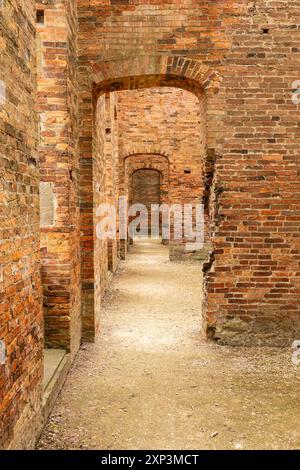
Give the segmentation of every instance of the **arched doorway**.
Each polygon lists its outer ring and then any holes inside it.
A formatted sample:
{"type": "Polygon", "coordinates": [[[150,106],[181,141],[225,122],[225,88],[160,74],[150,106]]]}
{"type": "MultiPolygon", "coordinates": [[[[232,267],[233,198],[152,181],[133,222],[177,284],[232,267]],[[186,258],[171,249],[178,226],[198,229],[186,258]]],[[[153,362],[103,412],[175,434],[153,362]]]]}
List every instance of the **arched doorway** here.
{"type": "MultiPolygon", "coordinates": [[[[95,161],[95,134],[96,114],[101,108],[99,98],[105,94],[123,90],[139,90],[157,87],[173,87],[186,90],[196,96],[204,113],[207,113],[207,95],[212,91],[206,92],[206,88],[210,86],[210,91],[219,85],[219,77],[202,64],[194,60],[183,57],[178,59],[156,56],[154,62],[143,56],[135,59],[93,65],[92,99],[88,108],[86,98],[82,118],[85,137],[83,150],[86,157],[82,161],[83,178],[81,180],[82,222],[82,256],[83,332],[84,339],[91,340],[93,339],[99,327],[96,312],[100,311],[101,296],[99,294],[100,289],[99,272],[97,265],[97,252],[101,252],[101,245],[95,237],[95,226],[97,222],[95,215],[95,209],[101,200],[100,192],[95,191],[95,176],[99,170],[95,161]],[[93,195],[91,206],[91,191],[93,195]]],[[[181,168],[183,177],[190,180],[190,188],[194,185],[189,168],[181,168]]],[[[205,149],[206,139],[207,119],[203,123],[203,146],[205,149]]],[[[180,183],[174,193],[180,194],[182,189],[180,183]]],[[[122,242],[118,240],[119,250],[122,254],[122,242]]],[[[177,248],[173,251],[177,254],[183,248],[177,248]]],[[[198,197],[198,202],[202,200],[203,195],[198,197]]],[[[100,135],[100,141],[104,138],[100,135]]]]}

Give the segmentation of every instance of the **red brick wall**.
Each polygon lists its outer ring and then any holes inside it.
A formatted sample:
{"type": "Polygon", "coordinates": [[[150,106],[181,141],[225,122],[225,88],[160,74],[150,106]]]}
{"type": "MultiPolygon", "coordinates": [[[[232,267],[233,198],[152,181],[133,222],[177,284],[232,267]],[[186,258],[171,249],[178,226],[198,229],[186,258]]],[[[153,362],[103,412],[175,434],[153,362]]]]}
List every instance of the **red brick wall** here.
{"type": "Polygon", "coordinates": [[[300,36],[299,31],[295,26],[299,13],[297,2],[273,1],[237,2],[238,16],[228,31],[232,47],[219,69],[224,77],[220,95],[224,115],[216,137],[217,151],[215,186],[215,261],[207,278],[209,323],[216,328],[216,336],[223,342],[234,344],[266,344],[275,345],[290,344],[300,333],[299,223],[299,211],[300,207],[298,166],[299,132],[298,126],[299,110],[291,101],[291,84],[299,75],[299,62],[297,53],[300,36]]]}
{"type": "Polygon", "coordinates": [[[78,116],[77,89],[77,53],[76,49],[77,31],[77,21],[75,5],[71,0],[50,5],[38,4],[37,8],[44,13],[44,24],[38,24],[38,108],[40,120],[40,143],[39,148],[41,181],[52,185],[53,197],[55,201],[54,223],[42,225],[41,232],[42,275],[44,296],[45,330],[45,342],[47,347],[64,348],[75,354],[79,346],[81,333],[80,286],[79,212],[78,201],[78,116]]]}
{"type": "Polygon", "coordinates": [[[299,31],[295,25],[299,14],[297,1],[271,0],[252,2],[247,0],[168,2],[128,1],[111,4],[106,1],[91,4],[86,0],[79,0],[80,58],[82,76],[91,77],[90,86],[86,80],[82,92],[87,104],[92,82],[99,83],[95,91],[142,88],[169,84],[193,90],[199,96],[201,86],[206,90],[207,104],[208,157],[215,160],[214,194],[211,199],[215,201],[213,228],[214,257],[206,272],[206,301],[210,331],[221,341],[236,344],[281,344],[289,342],[299,334],[299,234],[295,220],[298,216],[299,206],[297,158],[299,135],[297,126],[298,110],[291,100],[291,84],[299,76],[299,62],[297,58],[299,31]]]}
{"type": "Polygon", "coordinates": [[[41,393],[43,333],[42,298],[40,272],[39,233],[39,176],[37,148],[37,117],[35,111],[36,89],[36,76],[35,19],[34,2],[13,1],[3,3],[0,9],[0,79],[1,89],[6,91],[0,97],[0,284],[0,340],[4,342],[7,350],[7,359],[5,364],[0,366],[0,449],[7,446],[10,441],[14,447],[23,447],[33,443],[41,423],[41,393]]]}
{"type": "MultiPolygon", "coordinates": [[[[27,0],[14,0],[1,3],[0,40],[0,78],[6,85],[5,101],[0,97],[1,205],[0,335],[7,347],[7,364],[0,367],[0,396],[1,402],[0,447],[12,441],[14,446],[31,445],[40,423],[40,402],[42,367],[42,325],[39,241],[37,134],[36,101],[40,117],[40,168],[42,188],[51,192],[49,211],[54,217],[53,223],[42,228],[42,265],[47,345],[67,347],[75,355],[80,339],[80,254],[81,260],[83,338],[94,339],[99,322],[100,302],[108,266],[107,249],[95,240],[97,203],[117,197],[118,123],[127,124],[115,111],[115,105],[105,103],[105,92],[163,87],[174,87],[194,93],[200,102],[201,132],[187,126],[191,141],[200,134],[201,148],[207,147],[201,167],[205,169],[205,198],[210,220],[214,252],[205,267],[204,324],[210,335],[227,344],[289,344],[300,335],[299,158],[299,108],[291,101],[292,83],[299,78],[299,0],[293,0],[196,0],[163,2],[159,0],[77,1],[79,24],[78,35],[75,2],[70,0],[37,4],[45,13],[45,26],[39,25],[39,35],[35,39],[35,3],[27,0]],[[38,102],[36,98],[36,55],[38,51],[38,102]],[[112,133],[106,134],[109,107],[112,133]]],[[[145,141],[141,147],[143,122],[133,124],[126,143],[120,142],[120,159],[126,158],[132,139],[143,155],[156,150],[145,141]]],[[[170,180],[174,197],[190,198],[189,185],[182,185],[181,172],[186,159],[176,166],[170,159],[170,180]]],[[[160,90],[149,95],[149,91],[134,92],[146,97],[158,117],[156,99],[164,97],[160,90]]],[[[129,93],[125,93],[128,109],[120,110],[133,120],[132,106],[141,111],[143,100],[130,103],[129,93]]],[[[160,132],[173,120],[169,117],[161,122],[161,128],[152,128],[165,144],[167,136],[160,132]]],[[[125,169],[121,169],[120,178],[125,177],[125,169]]]]}

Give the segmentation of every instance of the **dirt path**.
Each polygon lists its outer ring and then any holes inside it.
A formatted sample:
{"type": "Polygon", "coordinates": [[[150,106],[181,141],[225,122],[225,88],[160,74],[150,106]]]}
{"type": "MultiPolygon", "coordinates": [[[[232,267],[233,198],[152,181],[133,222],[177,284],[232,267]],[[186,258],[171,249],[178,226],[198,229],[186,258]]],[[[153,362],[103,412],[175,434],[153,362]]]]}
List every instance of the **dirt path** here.
{"type": "Polygon", "coordinates": [[[176,264],[168,262],[168,249],[156,243],[139,242],[132,250],[120,273],[116,278],[102,314],[102,332],[97,344],[85,346],[80,352],[39,444],[39,448],[56,449],[245,449],[253,448],[284,449],[300,448],[300,404],[299,385],[300,369],[291,365],[291,350],[227,348],[204,342],[200,337],[201,283],[201,270],[198,264],[176,264]]]}

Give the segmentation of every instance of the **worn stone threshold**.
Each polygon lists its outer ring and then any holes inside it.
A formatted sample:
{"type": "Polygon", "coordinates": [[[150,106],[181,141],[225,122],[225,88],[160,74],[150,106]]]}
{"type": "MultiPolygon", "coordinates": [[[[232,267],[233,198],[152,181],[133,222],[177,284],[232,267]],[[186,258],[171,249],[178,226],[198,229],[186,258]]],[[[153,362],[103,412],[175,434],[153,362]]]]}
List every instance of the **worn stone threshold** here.
{"type": "Polygon", "coordinates": [[[71,364],[70,355],[64,350],[45,350],[44,359],[44,371],[43,394],[42,410],[44,422],[47,420],[51,412],[55,402],[63,386],[71,364]]]}

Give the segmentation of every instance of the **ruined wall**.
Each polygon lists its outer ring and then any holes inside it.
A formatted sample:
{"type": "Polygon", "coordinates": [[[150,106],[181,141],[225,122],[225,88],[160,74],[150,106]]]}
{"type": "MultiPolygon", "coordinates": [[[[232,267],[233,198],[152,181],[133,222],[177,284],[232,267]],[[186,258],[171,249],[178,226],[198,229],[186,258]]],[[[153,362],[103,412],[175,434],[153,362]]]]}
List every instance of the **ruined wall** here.
{"type": "MultiPolygon", "coordinates": [[[[118,0],[118,2],[78,0],[79,13],[81,60],[81,72],[88,77],[94,74],[99,82],[109,80],[111,72],[114,87],[145,87],[145,76],[161,69],[157,64],[166,57],[167,71],[175,70],[182,77],[180,83],[188,82],[188,76],[198,76],[193,60],[197,59],[208,69],[203,80],[205,85],[214,72],[223,80],[216,95],[214,88],[206,89],[207,105],[208,153],[215,161],[216,219],[212,221],[213,228],[214,258],[206,274],[208,324],[220,341],[236,344],[287,344],[299,334],[299,234],[296,222],[299,212],[299,175],[297,167],[297,156],[299,137],[297,125],[299,110],[291,101],[291,89],[293,81],[299,78],[299,1],[271,0],[252,1],[246,0],[191,0],[183,2],[138,1],[118,0]]],[[[81,89],[88,108],[88,84],[81,89]]]]}
{"type": "Polygon", "coordinates": [[[41,384],[43,369],[42,357],[43,337],[42,297],[40,273],[39,232],[39,165],[37,151],[37,117],[35,112],[36,84],[35,6],[33,1],[20,1],[0,2],[0,191],[0,339],[5,344],[7,356],[5,364],[0,365],[0,449],[10,444],[14,449],[32,445],[41,424],[41,384]]]}
{"type": "Polygon", "coordinates": [[[77,78],[77,17],[75,3],[70,0],[64,0],[57,2],[42,2],[37,4],[38,94],[38,108],[40,123],[40,141],[39,146],[41,186],[41,218],[41,231],[42,278],[43,284],[45,325],[45,345],[51,348],[64,348],[75,354],[79,346],[81,334],[81,305],[79,228],[78,181],[78,113],[77,78]],[[45,210],[53,205],[51,217],[45,217],[45,210]]]}
{"type": "Polygon", "coordinates": [[[300,73],[299,48],[300,33],[296,25],[299,14],[299,2],[269,1],[254,2],[238,2],[238,16],[235,27],[230,29],[231,51],[223,61],[221,72],[224,77],[221,92],[223,99],[224,117],[216,143],[217,152],[214,201],[215,259],[208,277],[208,306],[209,324],[216,327],[215,337],[226,343],[235,344],[253,344],[288,345],[300,335],[299,308],[300,281],[299,276],[299,230],[295,222],[299,217],[300,204],[299,193],[299,173],[297,159],[299,144],[299,130],[297,126],[299,111],[291,99],[292,83],[300,73]]]}
{"type": "MultiPolygon", "coordinates": [[[[35,3],[29,0],[3,0],[0,4],[0,123],[1,195],[0,338],[7,347],[7,362],[0,366],[0,447],[24,447],[32,445],[40,424],[43,329],[41,304],[39,206],[39,164],[41,176],[42,269],[46,323],[46,344],[65,347],[75,354],[80,340],[80,252],[79,241],[81,232],[83,319],[91,328],[84,331],[84,339],[93,339],[99,322],[95,317],[95,301],[100,302],[101,284],[108,260],[99,243],[94,250],[97,203],[117,195],[117,174],[112,174],[103,182],[104,171],[108,172],[110,158],[114,169],[117,156],[118,134],[116,128],[108,139],[105,108],[96,116],[97,98],[105,83],[114,90],[163,86],[185,88],[195,93],[206,116],[207,148],[205,163],[205,197],[208,201],[214,252],[205,268],[205,306],[210,334],[224,343],[284,345],[299,337],[300,283],[299,198],[299,107],[292,102],[292,85],[300,76],[299,42],[299,0],[188,0],[184,2],[153,0],[78,0],[79,34],[74,0],[50,0],[35,3]],[[37,154],[38,136],[36,101],[40,119],[39,160],[37,154]],[[38,101],[36,97],[36,54],[38,58],[38,101]],[[78,114],[77,79],[79,84],[80,109],[78,114]],[[79,48],[78,64],[76,48],[77,39],[79,48]],[[80,179],[80,196],[78,202],[78,183],[80,179]],[[79,227],[79,203],[82,223],[79,227]],[[35,38],[36,19],[39,33],[35,38]],[[80,155],[76,152],[79,137],[80,155]]],[[[125,156],[134,140],[140,152],[149,152],[147,138],[154,144],[149,132],[142,147],[139,140],[146,130],[133,123],[132,131],[120,147],[125,156]]],[[[151,94],[150,106],[156,117],[148,127],[164,142],[171,137],[161,133],[172,116],[159,123],[155,98],[164,96],[158,91],[151,94]]],[[[182,180],[172,172],[176,194],[185,199],[190,198],[189,185],[181,195],[182,180]]],[[[125,93],[128,107],[126,119],[133,119],[132,106],[141,112],[141,103],[125,93]]],[[[203,134],[189,124],[190,139],[203,134]]],[[[116,121],[115,105],[110,105],[112,120],[116,121]]],[[[182,160],[178,176],[187,163],[182,160]]],[[[183,140],[173,135],[174,142],[183,140]]]]}

